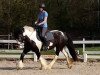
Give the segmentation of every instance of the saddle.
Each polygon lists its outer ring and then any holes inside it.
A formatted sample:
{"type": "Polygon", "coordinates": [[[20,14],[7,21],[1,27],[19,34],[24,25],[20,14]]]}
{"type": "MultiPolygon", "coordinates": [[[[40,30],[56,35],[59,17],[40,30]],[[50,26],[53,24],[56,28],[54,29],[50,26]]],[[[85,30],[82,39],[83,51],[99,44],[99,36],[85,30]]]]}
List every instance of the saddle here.
{"type": "MultiPolygon", "coordinates": [[[[45,35],[45,37],[47,41],[51,41],[55,39],[54,38],[53,33],[48,30],[47,31],[45,35]]],[[[40,40],[41,40],[40,37],[42,37],[37,34],[37,39],[40,40]]],[[[37,32],[38,34],[38,31],[37,32]]]]}
{"type": "Polygon", "coordinates": [[[45,35],[45,38],[48,40],[46,41],[50,41],[54,40],[54,38],[53,33],[48,30],[45,35]]]}

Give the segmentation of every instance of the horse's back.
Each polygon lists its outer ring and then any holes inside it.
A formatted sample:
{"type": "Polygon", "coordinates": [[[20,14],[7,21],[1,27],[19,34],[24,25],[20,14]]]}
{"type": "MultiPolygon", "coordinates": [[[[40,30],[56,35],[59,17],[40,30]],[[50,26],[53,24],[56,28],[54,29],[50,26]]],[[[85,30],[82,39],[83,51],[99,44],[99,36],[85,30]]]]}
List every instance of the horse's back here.
{"type": "Polygon", "coordinates": [[[47,31],[46,34],[47,40],[54,40],[56,36],[57,37],[60,37],[58,36],[62,35],[61,31],[57,30],[50,30],[52,31],[47,31]]]}

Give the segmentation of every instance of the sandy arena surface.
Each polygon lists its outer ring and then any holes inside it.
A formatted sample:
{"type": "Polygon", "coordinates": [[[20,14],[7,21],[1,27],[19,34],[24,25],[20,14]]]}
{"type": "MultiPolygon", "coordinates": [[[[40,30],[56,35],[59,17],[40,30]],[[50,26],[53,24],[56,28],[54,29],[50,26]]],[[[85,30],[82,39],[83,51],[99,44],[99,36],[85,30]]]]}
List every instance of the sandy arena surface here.
{"type": "Polygon", "coordinates": [[[24,62],[25,68],[22,70],[16,70],[16,60],[11,60],[13,61],[9,60],[11,61],[7,60],[0,60],[0,75],[100,75],[100,61],[96,62],[98,61],[94,62],[86,62],[88,63],[80,62],[74,63],[72,68],[70,69],[67,67],[66,62],[67,61],[61,61],[61,60],[56,62],[53,67],[52,70],[40,70],[40,62],[34,62],[31,60],[25,60],[24,62]]]}

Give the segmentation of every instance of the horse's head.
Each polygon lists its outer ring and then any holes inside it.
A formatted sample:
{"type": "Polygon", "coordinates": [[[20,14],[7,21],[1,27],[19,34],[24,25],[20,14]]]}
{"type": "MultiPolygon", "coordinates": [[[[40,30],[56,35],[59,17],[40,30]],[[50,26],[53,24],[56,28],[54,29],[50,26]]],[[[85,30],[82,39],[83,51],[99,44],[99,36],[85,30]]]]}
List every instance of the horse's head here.
{"type": "Polygon", "coordinates": [[[30,37],[35,30],[33,27],[28,26],[24,26],[23,29],[23,36],[27,36],[30,37]]]}
{"type": "Polygon", "coordinates": [[[20,42],[24,41],[23,40],[23,33],[24,29],[20,27],[21,28],[16,28],[14,31],[14,38],[20,42]]]}

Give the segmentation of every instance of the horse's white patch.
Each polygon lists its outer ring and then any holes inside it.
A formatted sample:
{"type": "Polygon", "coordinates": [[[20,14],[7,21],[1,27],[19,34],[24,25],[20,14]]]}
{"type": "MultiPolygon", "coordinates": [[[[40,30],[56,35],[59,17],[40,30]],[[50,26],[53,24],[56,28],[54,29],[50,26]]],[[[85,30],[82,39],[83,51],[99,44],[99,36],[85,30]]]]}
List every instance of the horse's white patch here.
{"type": "Polygon", "coordinates": [[[21,59],[17,65],[18,68],[21,69],[24,67],[22,60],[21,59]]]}
{"type": "Polygon", "coordinates": [[[51,41],[48,47],[49,50],[49,47],[53,45],[53,43],[51,41]]]}
{"type": "Polygon", "coordinates": [[[65,36],[63,32],[62,31],[58,31],[64,36],[65,36]]]}
{"type": "Polygon", "coordinates": [[[40,56],[40,61],[42,65],[42,68],[47,69],[47,62],[44,58],[40,56]]]}
{"type": "Polygon", "coordinates": [[[49,32],[59,32],[64,36],[65,36],[63,32],[58,30],[53,30],[49,32]]]}
{"type": "Polygon", "coordinates": [[[55,32],[60,30],[52,30],[49,32],[55,32]]]}
{"type": "Polygon", "coordinates": [[[53,44],[54,43],[50,42],[49,46],[52,46],[53,44]]]}
{"type": "Polygon", "coordinates": [[[56,47],[54,47],[55,52],[56,51],[56,47]]]}

